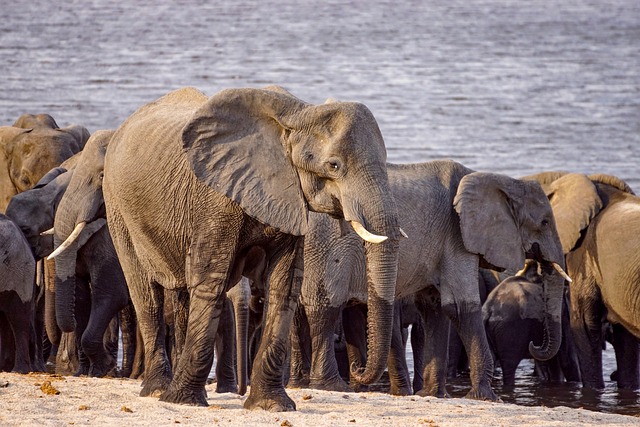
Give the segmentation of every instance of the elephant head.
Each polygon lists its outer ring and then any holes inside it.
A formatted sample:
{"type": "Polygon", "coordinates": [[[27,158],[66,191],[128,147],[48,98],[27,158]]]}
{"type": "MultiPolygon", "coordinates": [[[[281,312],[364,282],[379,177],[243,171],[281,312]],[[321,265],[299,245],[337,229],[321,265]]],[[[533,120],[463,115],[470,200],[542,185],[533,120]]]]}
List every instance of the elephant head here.
{"type": "Polygon", "coordinates": [[[106,224],[102,186],[104,158],[109,141],[114,131],[97,131],[90,137],[80,155],[64,196],[61,199],[55,212],[54,231],[54,244],[57,249],[47,258],[56,260],[55,300],[58,325],[65,332],[72,332],[75,328],[74,308],[75,304],[75,284],[77,252],[91,236],[106,224]]]}
{"type": "Polygon", "coordinates": [[[503,175],[477,172],[462,177],[454,203],[460,218],[460,226],[465,247],[471,252],[479,254],[485,262],[495,267],[515,271],[523,267],[527,258],[540,262],[544,283],[545,318],[544,316],[545,338],[541,346],[536,348],[531,342],[529,348],[533,357],[539,360],[548,360],[556,354],[560,346],[562,338],[561,319],[564,279],[570,280],[564,271],[564,257],[551,206],[540,185],[535,182],[514,179],[503,175]]]}
{"type": "Polygon", "coordinates": [[[74,125],[66,128],[59,128],[51,116],[45,115],[32,116],[24,115],[12,126],[6,126],[0,127],[0,181],[2,188],[0,195],[0,211],[4,211],[11,197],[32,187],[50,170],[81,150],[89,136],[89,132],[83,127],[74,125]]]}
{"type": "Polygon", "coordinates": [[[397,263],[398,240],[401,234],[395,203],[389,188],[386,166],[386,151],[383,139],[375,119],[366,106],[352,102],[334,102],[317,105],[305,103],[280,88],[272,87],[265,89],[235,89],[225,90],[212,97],[195,112],[182,131],[183,146],[193,170],[198,179],[239,204],[250,216],[285,233],[300,236],[307,233],[309,210],[346,219],[365,241],[369,289],[369,325],[370,353],[364,373],[355,375],[356,380],[367,383],[377,380],[384,370],[391,337],[397,263]]]}
{"type": "Polygon", "coordinates": [[[608,186],[611,190],[634,194],[631,188],[622,180],[614,176],[603,174],[586,175],[577,173],[561,172],[545,172],[524,177],[523,179],[540,182],[551,204],[564,253],[568,253],[575,249],[583,231],[608,203],[608,186]]]}

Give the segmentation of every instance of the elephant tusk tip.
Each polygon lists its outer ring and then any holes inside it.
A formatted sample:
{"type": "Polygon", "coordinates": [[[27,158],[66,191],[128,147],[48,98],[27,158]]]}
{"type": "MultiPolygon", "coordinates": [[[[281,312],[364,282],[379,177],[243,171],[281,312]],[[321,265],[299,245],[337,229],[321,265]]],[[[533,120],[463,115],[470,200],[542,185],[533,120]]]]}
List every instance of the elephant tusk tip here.
{"type": "Polygon", "coordinates": [[[401,234],[403,237],[408,239],[409,238],[405,231],[401,228],[399,229],[401,234]]]}
{"type": "Polygon", "coordinates": [[[350,223],[357,234],[364,240],[370,243],[374,243],[376,244],[381,243],[388,239],[388,237],[374,234],[368,231],[362,224],[357,221],[350,221],[350,223]]]}
{"type": "Polygon", "coordinates": [[[52,235],[54,234],[54,228],[50,228],[50,229],[44,231],[40,233],[41,236],[52,235]]]}

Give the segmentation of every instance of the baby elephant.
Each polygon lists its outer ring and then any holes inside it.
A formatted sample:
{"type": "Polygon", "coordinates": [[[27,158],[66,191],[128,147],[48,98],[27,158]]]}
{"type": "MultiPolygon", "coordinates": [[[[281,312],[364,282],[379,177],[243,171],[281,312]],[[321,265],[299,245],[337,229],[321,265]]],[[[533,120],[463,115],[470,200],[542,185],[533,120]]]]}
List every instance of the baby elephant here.
{"type": "MultiPolygon", "coordinates": [[[[544,303],[543,298],[542,278],[536,261],[528,261],[523,270],[501,282],[488,296],[483,306],[483,318],[488,340],[497,366],[498,362],[502,368],[503,386],[511,387],[515,385],[515,371],[522,359],[532,359],[529,350],[529,341],[539,346],[544,339],[543,314],[544,303]]],[[[536,372],[543,382],[580,381],[580,376],[576,350],[570,335],[568,307],[566,298],[564,298],[562,310],[562,323],[563,339],[557,355],[545,362],[536,361],[536,372]]]]}
{"type": "Polygon", "coordinates": [[[30,247],[18,226],[4,215],[0,213],[0,370],[13,371],[21,373],[27,373],[33,371],[42,371],[45,366],[35,366],[35,331],[34,327],[35,287],[35,262],[30,247]]]}

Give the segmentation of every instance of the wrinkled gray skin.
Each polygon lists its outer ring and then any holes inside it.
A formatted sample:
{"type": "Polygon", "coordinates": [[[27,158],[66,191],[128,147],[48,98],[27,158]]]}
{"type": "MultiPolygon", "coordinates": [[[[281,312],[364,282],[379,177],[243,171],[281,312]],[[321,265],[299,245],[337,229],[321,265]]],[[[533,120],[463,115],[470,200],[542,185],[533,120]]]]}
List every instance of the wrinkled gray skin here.
{"type": "Polygon", "coordinates": [[[571,328],[578,350],[583,386],[598,389],[604,388],[602,369],[603,321],[609,321],[613,326],[618,375],[617,382],[619,388],[640,389],[640,265],[640,200],[625,182],[613,176],[600,174],[587,176],[580,174],[561,172],[548,172],[525,178],[536,180],[541,183],[550,200],[565,253],[568,272],[574,282],[570,285],[571,313],[571,328]]]}
{"type": "MultiPolygon", "coordinates": [[[[436,161],[427,163],[408,165],[388,165],[390,188],[398,206],[400,224],[409,238],[401,240],[396,291],[396,298],[406,297],[429,288],[433,304],[427,304],[424,314],[427,331],[426,364],[423,389],[416,392],[421,395],[447,396],[445,385],[449,319],[454,324],[470,357],[472,387],[467,397],[477,399],[498,400],[491,387],[493,363],[482,322],[478,277],[480,263],[497,268],[518,270],[523,267],[526,258],[533,258],[542,262],[545,273],[552,271],[552,261],[564,268],[564,260],[550,205],[539,185],[496,174],[475,172],[453,161],[436,161]]],[[[312,388],[329,384],[344,388],[336,367],[332,341],[333,326],[340,310],[349,300],[367,301],[363,273],[365,266],[361,245],[341,223],[324,215],[315,214],[310,217],[310,231],[305,238],[304,280],[301,300],[307,314],[314,343],[310,378],[312,388]]],[[[562,301],[563,279],[558,273],[547,274],[545,316],[548,339],[538,348],[533,349],[536,357],[544,361],[556,354],[561,342],[560,318],[562,301]]]]}
{"type": "Polygon", "coordinates": [[[209,98],[192,88],[178,90],[136,111],[117,131],[110,144],[105,163],[104,194],[110,228],[137,313],[146,313],[138,318],[145,345],[145,383],[141,395],[160,393],[163,401],[207,406],[204,385],[213,360],[211,343],[216,333],[226,291],[240,280],[248,251],[257,245],[265,251],[267,263],[268,309],[262,339],[251,375],[251,391],[243,406],[277,411],[294,410],[296,405],[285,392],[282,381],[290,328],[300,289],[302,236],[307,232],[309,209],[359,222],[373,234],[388,236],[388,240],[378,244],[367,243],[370,309],[375,329],[369,332],[374,339],[367,368],[358,378],[363,382],[377,381],[384,369],[391,333],[399,229],[395,205],[389,193],[385,164],[386,149],[375,119],[366,107],[357,103],[308,104],[278,88],[226,90],[209,98]],[[172,374],[161,344],[163,323],[160,311],[163,288],[185,288],[189,291],[190,307],[185,345],[189,357],[181,357],[172,374]]]}
{"type": "Polygon", "coordinates": [[[81,126],[75,125],[64,128],[59,128],[54,119],[46,114],[35,115],[25,114],[18,119],[12,126],[0,126],[0,213],[4,213],[12,196],[31,188],[49,171],[82,149],[89,136],[87,129],[81,126]]]}
{"type": "MultiPolygon", "coordinates": [[[[544,276],[537,271],[537,262],[528,261],[524,272],[519,276],[511,276],[502,281],[489,295],[483,306],[483,318],[488,340],[496,362],[501,366],[503,386],[510,387],[515,386],[515,372],[521,360],[531,358],[529,350],[529,342],[539,343],[543,342],[544,324],[544,309],[543,288],[544,276]]],[[[563,336],[561,345],[557,354],[547,361],[535,361],[540,381],[549,382],[580,382],[580,376],[578,358],[570,330],[568,306],[565,298],[563,302],[562,325],[563,336]]]]}
{"type": "Polygon", "coordinates": [[[17,225],[10,220],[6,215],[0,214],[0,292],[0,348],[3,352],[0,356],[0,370],[5,370],[26,373],[34,371],[44,371],[44,364],[36,356],[35,305],[35,261],[27,242],[17,225]]]}

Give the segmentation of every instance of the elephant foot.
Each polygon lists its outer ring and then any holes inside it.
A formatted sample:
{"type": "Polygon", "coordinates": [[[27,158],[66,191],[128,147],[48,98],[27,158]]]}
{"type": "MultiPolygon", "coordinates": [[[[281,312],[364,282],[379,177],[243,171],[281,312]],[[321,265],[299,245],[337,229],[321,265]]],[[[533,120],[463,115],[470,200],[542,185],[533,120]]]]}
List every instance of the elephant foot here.
{"type": "Polygon", "coordinates": [[[233,383],[225,383],[217,382],[216,389],[216,393],[238,393],[238,389],[237,384],[233,383]]]}
{"type": "Polygon", "coordinates": [[[203,386],[195,390],[187,390],[175,388],[172,384],[160,397],[160,401],[161,401],[186,405],[199,406],[208,407],[206,392],[203,386]]]}
{"type": "Polygon", "coordinates": [[[350,392],[354,391],[349,386],[342,378],[335,378],[337,379],[325,380],[314,380],[309,382],[309,388],[320,390],[330,391],[345,392],[350,392]]]}
{"type": "Polygon", "coordinates": [[[446,391],[446,387],[444,386],[437,386],[425,387],[416,392],[415,394],[422,397],[428,397],[447,398],[451,398],[450,394],[446,391]]]}
{"type": "Polygon", "coordinates": [[[115,376],[116,366],[116,362],[114,358],[109,355],[99,362],[93,363],[90,368],[88,374],[89,376],[96,377],[115,376]]]}
{"type": "Polygon", "coordinates": [[[78,377],[83,376],[87,376],[89,375],[90,367],[87,365],[82,365],[84,364],[80,365],[78,369],[74,374],[73,376],[78,377]]]}
{"type": "Polygon", "coordinates": [[[280,412],[295,411],[296,407],[295,402],[288,396],[284,390],[280,391],[277,390],[272,392],[261,392],[251,389],[249,397],[244,402],[244,408],[250,410],[261,409],[272,412],[280,412]]]}
{"type": "Polygon", "coordinates": [[[140,397],[159,397],[169,388],[170,382],[170,378],[158,377],[154,379],[149,377],[145,377],[142,382],[142,389],[140,393],[140,397]]]}
{"type": "Polygon", "coordinates": [[[389,390],[389,394],[396,396],[408,396],[413,394],[412,391],[411,387],[407,386],[399,386],[392,384],[391,385],[389,390]]]}
{"type": "Polygon", "coordinates": [[[497,402],[502,403],[502,401],[493,391],[490,386],[486,386],[482,387],[472,388],[467,394],[464,398],[476,400],[497,402]]]}

